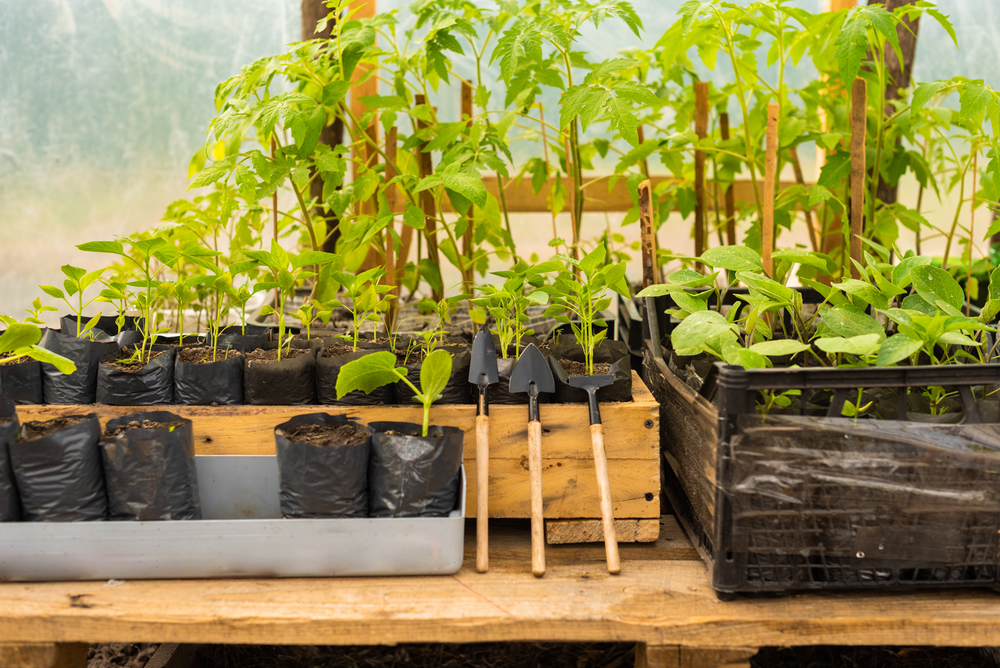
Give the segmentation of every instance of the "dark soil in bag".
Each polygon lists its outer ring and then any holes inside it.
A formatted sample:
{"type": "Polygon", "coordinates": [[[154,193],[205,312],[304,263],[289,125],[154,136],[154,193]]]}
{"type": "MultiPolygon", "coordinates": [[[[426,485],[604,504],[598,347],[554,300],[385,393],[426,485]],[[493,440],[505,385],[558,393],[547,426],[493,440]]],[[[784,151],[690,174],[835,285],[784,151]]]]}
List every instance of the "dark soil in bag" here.
{"type": "Polygon", "coordinates": [[[28,422],[21,427],[18,439],[8,444],[12,467],[22,506],[22,520],[27,521],[51,521],[56,522],[105,520],[107,513],[107,501],[99,445],[101,429],[97,414],[66,416],[43,422],[28,422]]]}
{"type": "Polygon", "coordinates": [[[317,399],[320,404],[335,405],[353,405],[357,406],[395,403],[394,384],[384,385],[367,394],[360,390],[347,393],[341,399],[337,398],[336,385],[340,370],[344,365],[374,352],[385,349],[384,346],[370,342],[359,342],[359,350],[353,351],[351,345],[335,342],[322,350],[317,358],[316,379],[317,399]]]}
{"type": "Polygon", "coordinates": [[[41,364],[36,360],[24,357],[12,362],[5,362],[0,356],[0,396],[10,399],[18,404],[42,404],[44,400],[43,393],[41,364]]]}
{"type": "MultiPolygon", "coordinates": [[[[471,362],[471,353],[468,349],[446,346],[442,349],[452,353],[452,370],[449,380],[436,404],[469,404],[474,402],[472,391],[469,382],[469,373],[471,362]]],[[[408,370],[407,379],[417,387],[421,389],[420,378],[420,372],[422,364],[422,351],[416,351],[410,354],[409,361],[405,366],[408,370]]],[[[396,404],[412,405],[415,394],[411,388],[402,381],[395,382],[396,404]]],[[[400,363],[402,363],[403,354],[397,353],[400,363]]]]}
{"type": "Polygon", "coordinates": [[[173,404],[175,346],[156,344],[151,349],[149,362],[128,363],[123,361],[132,356],[134,349],[130,347],[122,349],[102,359],[99,369],[96,398],[98,403],[114,405],[130,405],[135,406],[165,404],[173,404]]]}
{"type": "Polygon", "coordinates": [[[138,332],[128,331],[112,338],[102,332],[96,332],[94,340],[82,339],[50,329],[45,331],[39,345],[44,348],[72,360],[78,368],[73,374],[65,375],[52,365],[45,363],[41,363],[44,402],[48,404],[92,404],[95,400],[98,372],[101,359],[108,355],[113,354],[122,347],[136,343],[139,338],[138,332]]]}
{"type": "MultiPolygon", "coordinates": [[[[615,341],[603,341],[594,351],[594,375],[610,374],[614,376],[614,383],[597,389],[597,397],[600,402],[631,402],[632,390],[631,382],[632,374],[628,350],[624,343],[615,341]]],[[[588,375],[584,361],[584,352],[582,346],[574,345],[553,346],[549,360],[555,382],[555,391],[552,401],[559,403],[588,403],[588,395],[586,391],[569,385],[569,377],[588,375]]]]}
{"type": "Polygon", "coordinates": [[[17,488],[11,466],[8,443],[17,436],[20,426],[14,402],[8,398],[0,398],[0,522],[9,522],[18,521],[21,516],[21,507],[17,488]]]}
{"type": "Polygon", "coordinates": [[[314,404],[316,398],[315,377],[317,349],[309,342],[298,342],[307,347],[297,347],[297,343],[293,341],[291,349],[283,350],[281,361],[277,360],[277,342],[272,342],[247,354],[244,376],[244,403],[251,405],[301,405],[314,404]]]}
{"type": "Polygon", "coordinates": [[[174,369],[174,400],[177,404],[190,405],[242,405],[244,398],[243,382],[245,361],[243,354],[235,350],[221,348],[216,351],[214,362],[211,346],[193,346],[180,348],[177,353],[174,369]]]}
{"type": "Polygon", "coordinates": [[[371,440],[369,430],[344,416],[317,413],[298,416],[274,428],[280,483],[279,496],[283,518],[323,518],[366,517],[368,513],[368,468],[371,440]]]}
{"type": "Polygon", "coordinates": [[[391,422],[372,422],[368,427],[373,431],[371,456],[369,466],[369,504],[371,517],[446,517],[456,506],[459,470],[463,459],[464,433],[460,428],[430,426],[427,437],[421,437],[422,426],[418,424],[391,422]]]}
{"type": "Polygon", "coordinates": [[[197,478],[194,460],[194,447],[191,421],[166,411],[151,411],[131,414],[111,420],[107,424],[100,447],[107,490],[110,519],[141,521],[168,520],[201,520],[201,513],[197,478]]]}

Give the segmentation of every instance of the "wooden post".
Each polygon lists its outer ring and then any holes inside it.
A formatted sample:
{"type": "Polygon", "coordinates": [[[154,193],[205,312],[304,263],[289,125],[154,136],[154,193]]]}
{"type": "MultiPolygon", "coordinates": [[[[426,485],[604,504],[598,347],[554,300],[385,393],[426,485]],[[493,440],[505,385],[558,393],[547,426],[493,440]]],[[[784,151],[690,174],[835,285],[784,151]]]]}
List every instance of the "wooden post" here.
{"type": "Polygon", "coordinates": [[[640,223],[643,288],[656,283],[656,254],[654,240],[655,236],[652,213],[651,183],[648,179],[639,184],[638,191],[640,214],[640,223]]]}
{"type": "MultiPolygon", "coordinates": [[[[646,181],[650,179],[648,160],[644,158],[640,164],[640,168],[646,181]]],[[[640,123],[637,127],[637,134],[638,142],[640,146],[645,143],[644,126],[640,123]]],[[[653,256],[654,258],[658,256],[658,240],[655,229],[652,236],[653,256]]],[[[657,203],[655,199],[650,198],[650,215],[654,220],[657,218],[656,211],[656,205],[657,203]]],[[[662,273],[662,267],[654,266],[656,279],[660,282],[664,282],[664,277],[662,273]]]]}
{"type": "Polygon", "coordinates": [[[636,643],[635,668],[749,668],[750,664],[749,659],[757,654],[758,650],[754,648],[703,648],[636,643]]]}
{"type": "MultiPolygon", "coordinates": [[[[865,81],[859,77],[853,81],[851,97],[851,184],[850,238],[849,242],[850,258],[858,262],[862,262],[862,241],[864,218],[866,167],[867,92],[865,81]]],[[[859,278],[857,267],[851,262],[851,275],[855,278],[859,278]]]]}
{"type": "MultiPolygon", "coordinates": [[[[706,251],[705,189],[705,152],[698,150],[695,154],[695,188],[696,200],[694,242],[695,246],[694,254],[699,257],[706,251]]],[[[709,112],[709,102],[708,98],[709,88],[708,82],[699,81],[694,83],[695,103],[695,131],[699,141],[706,138],[709,112]]],[[[698,263],[697,268],[700,270],[704,267],[698,263]]]]}
{"type": "Polygon", "coordinates": [[[774,247],[774,211],[777,163],[779,107],[777,103],[772,102],[768,105],[766,135],[765,176],[763,195],[763,218],[761,226],[762,258],[764,273],[773,278],[773,264],[772,255],[774,247]]]}
{"type": "MultiPolygon", "coordinates": [[[[396,256],[394,244],[394,217],[389,220],[388,225],[384,232],[385,239],[384,252],[386,275],[386,285],[392,288],[386,295],[389,301],[385,325],[387,337],[395,329],[396,319],[398,311],[397,301],[400,295],[396,289],[398,282],[396,268],[396,256]]],[[[387,131],[385,150],[387,160],[384,177],[386,184],[396,176],[394,165],[397,155],[397,127],[393,126],[387,131]]],[[[394,183],[386,189],[385,195],[389,211],[395,212],[397,187],[394,183]]]]}
{"type": "MultiPolygon", "coordinates": [[[[736,245],[735,213],[734,186],[732,183],[726,190],[724,197],[726,221],[726,232],[727,244],[731,246],[736,245]]],[[[721,139],[725,141],[730,138],[729,117],[727,112],[722,112],[719,117],[721,139]]]]}
{"type": "MultiPolygon", "coordinates": [[[[437,212],[435,200],[430,190],[425,190],[420,193],[421,199],[421,205],[425,218],[424,235],[427,241],[427,256],[436,267],[440,268],[439,252],[436,237],[436,222],[437,212]]],[[[419,170],[419,175],[421,179],[425,178],[433,174],[433,166],[431,153],[424,150],[427,143],[423,143],[419,146],[417,155],[419,170]]],[[[437,301],[443,298],[443,286],[439,286],[432,289],[433,300],[437,301]]],[[[426,105],[426,99],[424,95],[415,95],[415,105],[426,105]]],[[[427,122],[417,119],[417,130],[427,128],[427,122]]]]}
{"type": "MultiPolygon", "coordinates": [[[[473,250],[473,220],[472,209],[469,211],[467,228],[463,236],[461,253],[470,264],[461,271],[465,282],[465,293],[474,294],[473,282],[474,270],[471,264],[471,259],[473,250]]],[[[468,120],[471,125],[473,114],[473,94],[471,86],[463,80],[461,86],[461,120],[468,120]]]]}

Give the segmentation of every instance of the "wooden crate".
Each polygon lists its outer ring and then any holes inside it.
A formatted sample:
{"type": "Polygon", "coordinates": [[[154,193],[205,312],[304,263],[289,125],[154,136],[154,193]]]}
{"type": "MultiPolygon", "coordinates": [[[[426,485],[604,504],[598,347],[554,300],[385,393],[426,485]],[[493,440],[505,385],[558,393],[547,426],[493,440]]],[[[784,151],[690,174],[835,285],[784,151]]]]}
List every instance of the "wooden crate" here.
{"type": "MultiPolygon", "coordinates": [[[[641,379],[633,372],[633,402],[601,405],[614,509],[620,541],[652,542],[658,537],[660,507],[659,406],[641,379]]],[[[273,427],[295,415],[318,412],[356,416],[366,422],[381,420],[421,422],[423,413],[419,406],[382,406],[348,407],[326,406],[174,406],[142,407],[97,405],[18,406],[21,421],[50,419],[58,416],[96,412],[103,423],[115,417],[146,410],[169,410],[193,421],[196,454],[275,454],[273,427]]],[[[541,405],[544,505],[551,542],[583,542],[603,540],[587,404],[545,404],[541,405]]],[[[527,464],[527,406],[491,405],[490,517],[502,518],[530,518],[529,478],[527,464]]],[[[465,431],[465,464],[471,482],[475,480],[475,405],[440,405],[431,409],[430,423],[460,427],[465,431]]],[[[476,486],[468,485],[467,516],[476,516],[476,486]]]]}

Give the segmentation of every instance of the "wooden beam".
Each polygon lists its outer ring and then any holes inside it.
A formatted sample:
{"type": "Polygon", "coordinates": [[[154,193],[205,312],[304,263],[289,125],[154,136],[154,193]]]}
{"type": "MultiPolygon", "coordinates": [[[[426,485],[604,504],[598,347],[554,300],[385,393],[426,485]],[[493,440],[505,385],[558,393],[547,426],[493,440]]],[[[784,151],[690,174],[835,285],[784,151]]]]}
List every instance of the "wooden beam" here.
{"type": "MultiPolygon", "coordinates": [[[[570,519],[568,520],[547,520],[545,525],[546,531],[546,543],[551,545],[596,542],[604,542],[603,522],[599,519],[570,519]]],[[[615,530],[618,542],[654,542],[658,539],[660,531],[660,519],[619,519],[615,518],[615,530]]]]}
{"type": "Polygon", "coordinates": [[[769,103],[767,116],[765,170],[763,196],[763,216],[761,234],[763,268],[768,277],[773,276],[772,255],[774,247],[774,213],[777,166],[779,107],[777,103],[769,103]]]}
{"type": "MultiPolygon", "coordinates": [[[[706,157],[704,151],[695,150],[695,181],[694,186],[696,199],[694,241],[695,245],[694,254],[699,258],[707,248],[706,231],[705,161],[706,157]]],[[[704,140],[707,136],[707,132],[709,115],[708,82],[700,81],[694,83],[695,105],[695,133],[699,140],[704,140]]],[[[697,264],[698,270],[702,269],[703,265],[697,264]]]]}
{"type": "Polygon", "coordinates": [[[650,180],[646,179],[638,185],[638,192],[640,212],[640,241],[642,264],[643,288],[648,287],[656,282],[656,265],[655,232],[652,216],[652,201],[650,180]]]}
{"type": "Polygon", "coordinates": [[[0,643],[0,666],[7,668],[87,668],[88,643],[75,643],[36,643],[14,644],[0,643]]]}
{"type": "Polygon", "coordinates": [[[757,648],[695,648],[672,645],[656,645],[637,642],[635,668],[749,668],[750,664],[749,659],[758,653],[757,648]]]}
{"type": "MultiPolygon", "coordinates": [[[[386,295],[389,300],[386,323],[387,336],[391,334],[395,329],[396,318],[398,313],[398,300],[400,295],[396,288],[399,283],[396,267],[396,254],[394,242],[394,219],[390,219],[384,235],[384,254],[386,275],[385,279],[386,285],[392,288],[386,295]]],[[[385,149],[386,161],[384,177],[386,184],[396,176],[394,166],[397,156],[397,126],[392,126],[387,133],[385,149]]],[[[390,211],[395,211],[397,198],[397,188],[395,184],[386,188],[386,201],[390,211]]]]}
{"type": "MultiPolygon", "coordinates": [[[[724,197],[724,201],[726,221],[726,236],[728,245],[732,246],[737,244],[736,236],[735,219],[735,198],[734,196],[735,184],[727,188],[724,197]]],[[[728,112],[722,112],[719,117],[720,131],[721,140],[726,141],[730,138],[729,117],[728,112]]],[[[713,208],[717,206],[717,203],[713,201],[713,208]]]]}
{"type": "MultiPolygon", "coordinates": [[[[421,207],[425,217],[424,226],[424,236],[427,242],[427,251],[428,257],[434,265],[440,267],[440,264],[436,234],[437,214],[436,204],[431,190],[425,190],[420,193],[421,207]]],[[[433,174],[432,152],[425,151],[426,141],[418,148],[417,158],[419,167],[419,175],[421,179],[425,178],[433,174]]],[[[444,293],[443,286],[433,287],[433,299],[436,301],[441,299],[444,293]]],[[[424,95],[415,95],[415,105],[426,105],[426,99],[424,95]]],[[[424,129],[428,124],[419,118],[416,122],[418,130],[424,129]]]]}

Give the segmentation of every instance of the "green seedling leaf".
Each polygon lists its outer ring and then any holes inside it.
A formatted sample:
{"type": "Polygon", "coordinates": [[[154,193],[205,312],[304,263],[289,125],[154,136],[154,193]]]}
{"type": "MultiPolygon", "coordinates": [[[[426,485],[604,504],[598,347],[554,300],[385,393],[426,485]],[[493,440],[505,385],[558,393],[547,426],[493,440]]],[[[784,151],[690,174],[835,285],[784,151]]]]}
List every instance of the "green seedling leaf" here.
{"type": "Polygon", "coordinates": [[[396,370],[396,354],[386,351],[380,351],[366,355],[343,366],[338,375],[336,386],[338,400],[351,391],[360,390],[368,394],[380,387],[397,381],[405,375],[406,369],[396,370]]]}
{"type": "Polygon", "coordinates": [[[745,246],[720,246],[709,249],[702,254],[701,261],[714,268],[732,271],[761,271],[763,266],[759,253],[745,246]]]}
{"type": "Polygon", "coordinates": [[[671,342],[675,350],[698,348],[712,339],[725,336],[727,333],[735,337],[738,332],[736,326],[728,322],[723,315],[715,311],[706,311],[695,312],[683,320],[671,335],[671,342]]]}
{"type": "Polygon", "coordinates": [[[765,356],[776,356],[793,355],[808,350],[810,346],[801,342],[790,339],[781,339],[779,340],[763,341],[750,346],[749,350],[765,356]]]}
{"type": "Polygon", "coordinates": [[[866,334],[850,337],[831,337],[818,339],[814,342],[818,348],[829,354],[845,353],[865,357],[873,354],[879,349],[883,337],[878,334],[866,334]]]}
{"type": "Polygon", "coordinates": [[[847,279],[842,282],[831,286],[839,289],[855,298],[859,299],[879,310],[883,310],[888,308],[888,298],[873,286],[866,282],[856,279],[847,279]]]}
{"type": "Polygon", "coordinates": [[[18,349],[28,347],[38,343],[41,338],[41,330],[36,326],[31,324],[15,323],[9,325],[4,333],[0,337],[0,354],[11,353],[18,349]]]}
{"type": "Polygon", "coordinates": [[[951,315],[959,315],[965,299],[964,291],[957,281],[946,271],[930,265],[922,265],[911,268],[910,277],[917,294],[930,304],[937,306],[951,315]],[[948,306],[958,312],[952,313],[948,310],[948,306]]]}
{"type": "Polygon", "coordinates": [[[880,340],[885,337],[884,329],[877,321],[858,307],[851,305],[845,305],[836,307],[825,306],[821,308],[821,317],[825,326],[831,331],[840,336],[847,338],[868,334],[875,334],[879,336],[880,340]]]}
{"type": "Polygon", "coordinates": [[[74,373],[77,369],[76,365],[73,361],[37,345],[33,345],[28,348],[15,351],[15,354],[23,354],[43,363],[51,364],[62,373],[68,375],[74,373]]]}
{"type": "Polygon", "coordinates": [[[432,352],[425,357],[421,365],[420,379],[421,387],[421,392],[425,397],[425,404],[433,403],[440,397],[449,380],[453,365],[451,353],[440,349],[432,352]]]}
{"type": "Polygon", "coordinates": [[[878,353],[877,362],[878,366],[886,366],[895,364],[915,354],[921,349],[923,342],[919,339],[912,338],[901,333],[898,333],[884,341],[878,353]]]}

